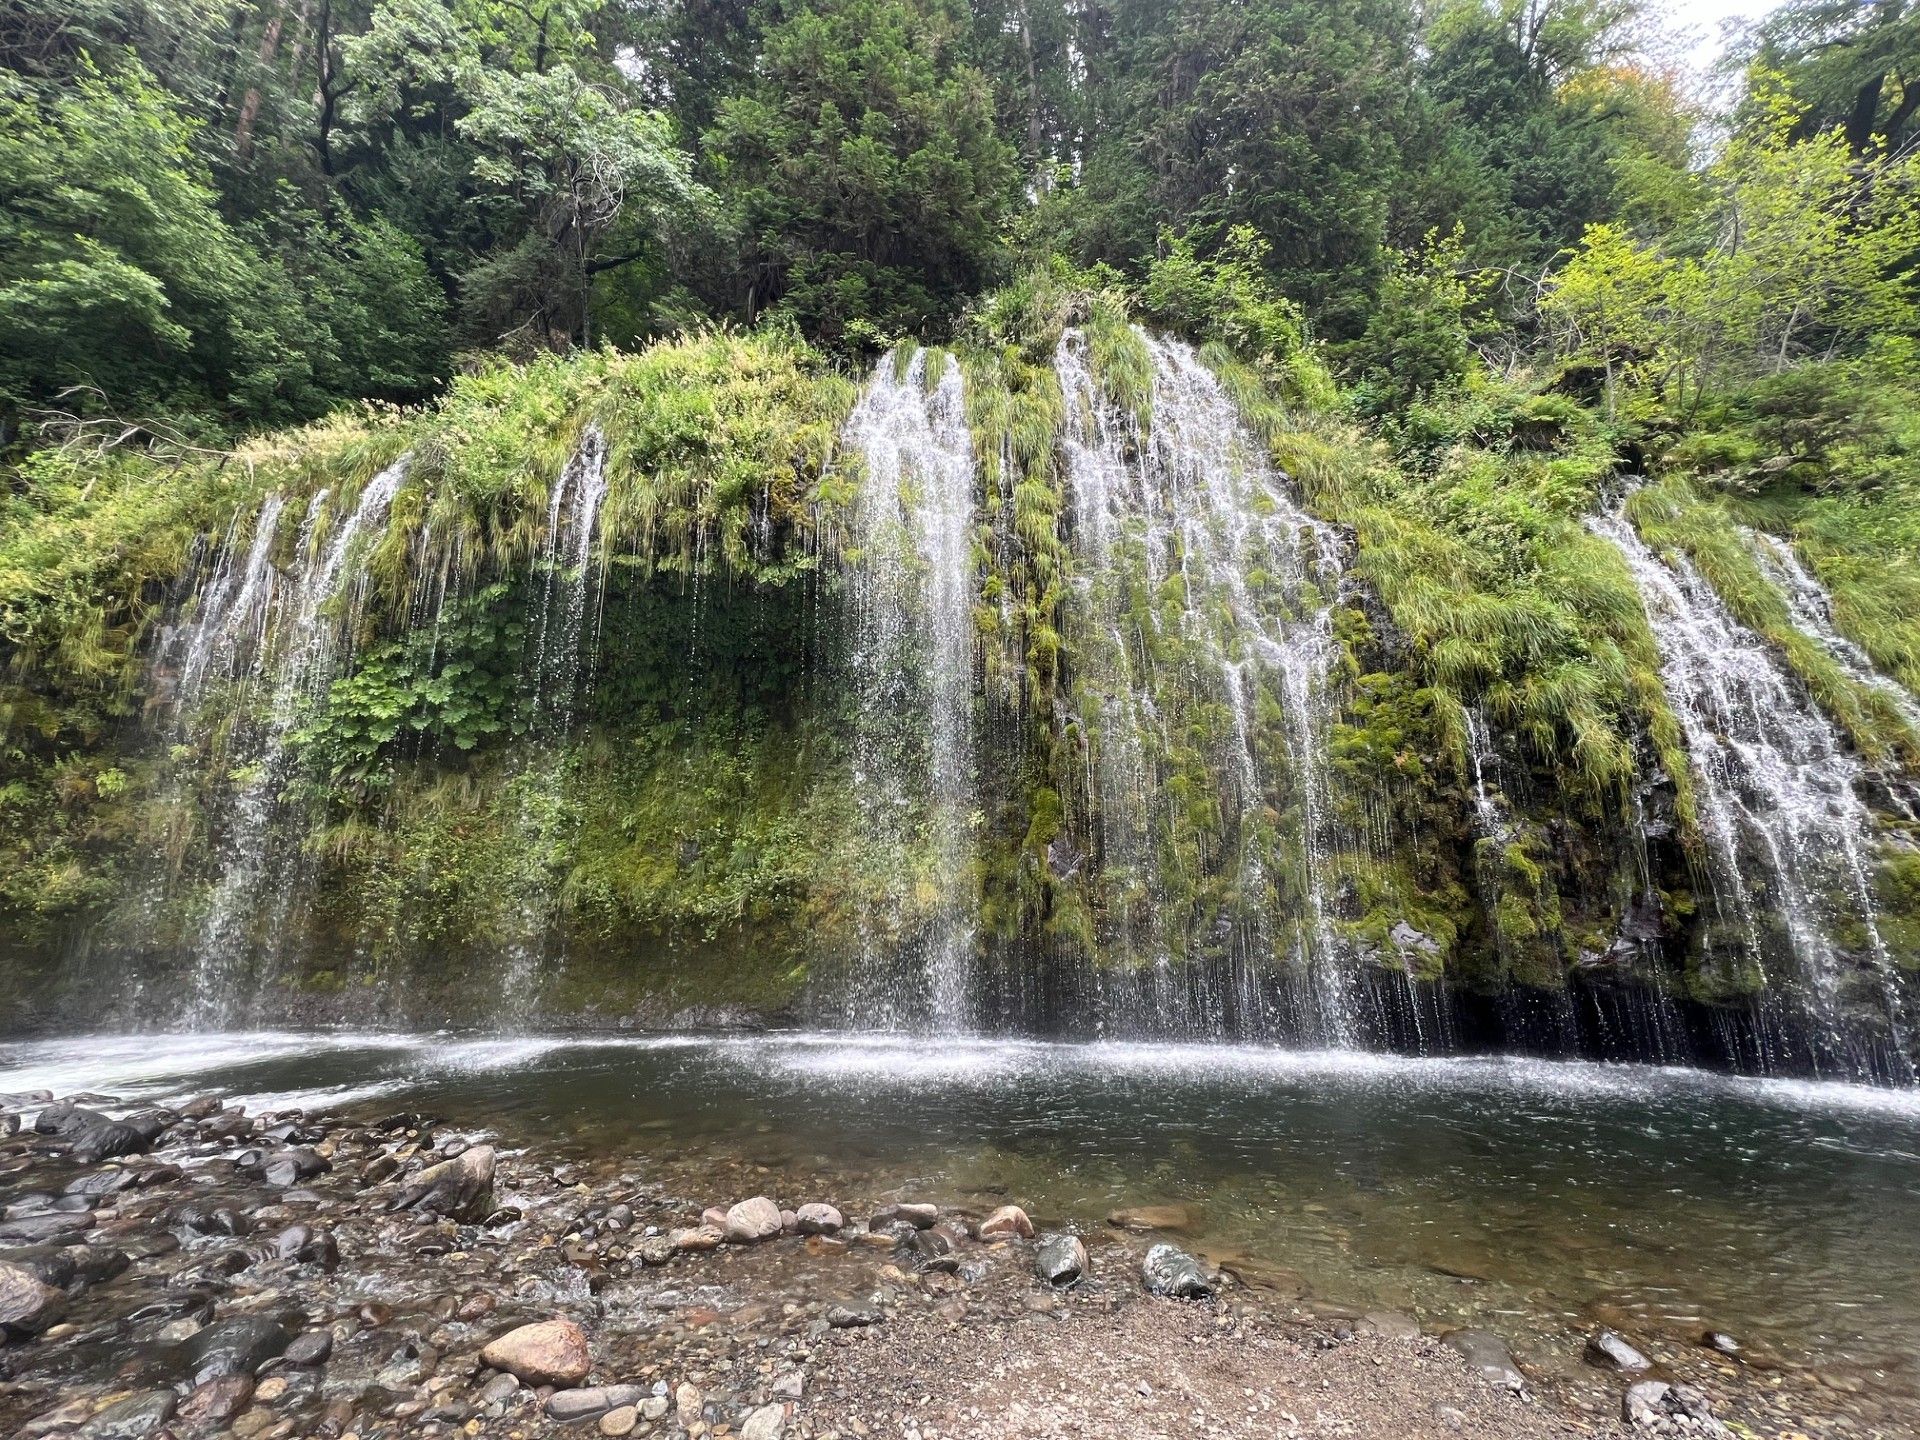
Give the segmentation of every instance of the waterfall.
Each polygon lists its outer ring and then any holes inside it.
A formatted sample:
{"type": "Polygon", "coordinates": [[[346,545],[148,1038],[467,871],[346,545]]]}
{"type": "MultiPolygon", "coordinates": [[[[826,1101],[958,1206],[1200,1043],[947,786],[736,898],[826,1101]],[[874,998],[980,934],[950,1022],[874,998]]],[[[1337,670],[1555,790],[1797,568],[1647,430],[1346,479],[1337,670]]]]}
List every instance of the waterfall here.
{"type": "MultiPolygon", "coordinates": [[[[1308,980],[1307,1017],[1297,1028],[1325,1043],[1348,1045],[1362,1038],[1353,958],[1335,932],[1330,901],[1332,829],[1326,743],[1332,708],[1326,679],[1336,650],[1331,599],[1344,567],[1339,535],[1301,509],[1220,383],[1188,346],[1135,332],[1151,363],[1150,419],[1144,427],[1100,393],[1084,336],[1069,330],[1054,358],[1068,418],[1065,454],[1079,576],[1075,600],[1084,727],[1091,735],[1090,785],[1096,800],[1096,840],[1124,898],[1130,886],[1154,929],[1172,910],[1154,872],[1158,840],[1179,822],[1162,771],[1176,743],[1174,708],[1220,707],[1228,722],[1208,757],[1221,808],[1234,896],[1214,930],[1237,950],[1232,997],[1202,996],[1217,1025],[1231,1009],[1236,1029],[1259,1030],[1271,1023],[1267,961],[1280,955],[1308,980]],[[1273,903],[1284,881],[1287,905],[1273,903]]],[[[1197,938],[1160,932],[1150,957],[1162,971],[1197,938]]],[[[1166,1004],[1164,973],[1149,1006],[1166,1004]]]]}
{"type": "Polygon", "coordinates": [[[1920,699],[1880,671],[1864,649],[1840,633],[1833,616],[1831,596],[1804,566],[1789,543],[1763,532],[1749,530],[1744,532],[1764,573],[1786,599],[1794,624],[1822,646],[1852,681],[1883,696],[1894,710],[1920,738],[1920,699]]]}
{"type": "Polygon", "coordinates": [[[512,908],[503,981],[503,1014],[525,1023],[535,1010],[542,967],[551,947],[553,899],[550,878],[555,850],[564,844],[560,812],[565,796],[565,743],[586,688],[598,635],[600,572],[594,553],[601,509],[609,487],[606,441],[598,426],[589,424],[550,491],[546,528],[531,578],[540,598],[524,677],[534,733],[518,752],[510,783],[515,807],[514,831],[530,866],[512,908]]]}
{"type": "Polygon", "coordinates": [[[256,517],[252,542],[238,574],[223,557],[193,616],[173,640],[182,658],[174,700],[176,734],[185,737],[215,720],[207,713],[216,681],[238,684],[219,766],[237,781],[211,820],[216,871],[194,949],[189,1014],[200,1025],[224,1024],[235,1018],[243,977],[259,984],[270,978],[278,953],[277,936],[298,887],[298,838],[290,846],[276,822],[288,803],[286,792],[295,770],[294,733],[344,667],[365,599],[365,576],[358,563],[363,546],[383,531],[389,508],[408,472],[405,458],[370,479],[330,535],[323,531],[331,506],[331,492],[317,491],[306,509],[288,574],[276,575],[270,557],[283,501],[271,495],[256,517]]]}
{"type": "Polygon", "coordinates": [[[884,356],[845,425],[844,442],[862,458],[864,472],[852,522],[858,559],[853,575],[855,701],[854,788],[867,863],[883,870],[894,907],[928,914],[917,936],[892,933],[899,915],[863,915],[864,976],[856,984],[853,1018],[865,1024],[896,1025],[923,1019],[942,1031],[967,1028],[975,943],[974,814],[977,806],[974,706],[977,578],[974,545],[977,474],[959,364],[949,355],[930,376],[928,351],[918,349],[904,365],[896,353],[884,356]],[[892,974],[885,953],[902,945],[917,956],[917,974],[892,974]],[[914,858],[924,845],[929,868],[917,869],[914,858]]]}
{"type": "Polygon", "coordinates": [[[1699,821],[1707,845],[1714,906],[1734,935],[1735,961],[1755,971],[1772,996],[1787,997],[1814,1030],[1815,1065],[1867,1074],[1874,1067],[1845,1023],[1847,1005],[1870,1002],[1885,1012],[1896,1058],[1904,1054],[1901,1008],[1890,955],[1879,931],[1869,869],[1875,841],[1872,815],[1857,793],[1862,770],[1834,725],[1814,707],[1760,637],[1740,624],[1685,556],[1656,557],[1627,518],[1623,503],[1589,519],[1589,528],[1618,547],[1635,579],[1660,652],[1664,686],[1682,726],[1691,762],[1699,821]]]}

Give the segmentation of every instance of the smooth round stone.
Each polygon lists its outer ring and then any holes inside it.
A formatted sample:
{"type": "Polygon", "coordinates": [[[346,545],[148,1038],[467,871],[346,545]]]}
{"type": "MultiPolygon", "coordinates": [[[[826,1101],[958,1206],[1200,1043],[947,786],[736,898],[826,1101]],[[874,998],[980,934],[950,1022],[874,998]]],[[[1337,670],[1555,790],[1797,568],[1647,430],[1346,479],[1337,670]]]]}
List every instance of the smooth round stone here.
{"type": "Polygon", "coordinates": [[[624,1405],[608,1412],[599,1419],[598,1429],[602,1435],[613,1437],[627,1436],[633,1432],[639,1424],[640,1412],[636,1405],[624,1405]]]}

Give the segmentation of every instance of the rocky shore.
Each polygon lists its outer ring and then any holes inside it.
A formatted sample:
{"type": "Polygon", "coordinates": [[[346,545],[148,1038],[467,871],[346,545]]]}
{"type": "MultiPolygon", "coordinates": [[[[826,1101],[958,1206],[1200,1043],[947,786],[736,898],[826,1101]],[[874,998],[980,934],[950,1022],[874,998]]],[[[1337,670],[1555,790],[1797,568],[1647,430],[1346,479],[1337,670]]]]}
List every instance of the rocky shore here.
{"type": "Polygon", "coordinates": [[[897,1194],[695,1196],[635,1155],[583,1163],[502,1148],[414,1113],[356,1116],[256,1115],[209,1095],[166,1109],[132,1110],[112,1096],[0,1095],[0,1434],[97,1440],[155,1437],[656,1436],[664,1440],[941,1440],[946,1437],[1316,1436],[1911,1435],[1900,1398],[1854,1394],[1743,1356],[1737,1338],[1710,1334],[1678,1348],[1596,1330],[1577,1386],[1523,1372],[1499,1336],[1479,1329],[1427,1336],[1410,1316],[1311,1303],[1170,1241],[1180,1216],[1149,1208],[1099,1217],[1030,1217],[1013,1196],[990,1208],[897,1194]]]}

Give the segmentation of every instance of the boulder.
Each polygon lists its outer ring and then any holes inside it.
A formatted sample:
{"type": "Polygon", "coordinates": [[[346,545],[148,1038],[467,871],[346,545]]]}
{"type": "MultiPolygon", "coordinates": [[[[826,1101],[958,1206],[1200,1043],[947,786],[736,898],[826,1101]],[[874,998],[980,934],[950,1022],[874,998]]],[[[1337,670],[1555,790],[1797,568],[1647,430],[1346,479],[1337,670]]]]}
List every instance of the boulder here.
{"type": "Polygon", "coordinates": [[[557,1318],[521,1326],[498,1337],[480,1351],[482,1364],[512,1374],[524,1383],[569,1388],[581,1385],[590,1373],[592,1362],[585,1333],[569,1319],[557,1318]]]}
{"type": "Polygon", "coordinates": [[[739,1432],[741,1440],[781,1440],[786,1425],[786,1409],[784,1405],[774,1404],[757,1408],[747,1417],[739,1432]]]}
{"type": "Polygon", "coordinates": [[[1516,1365],[1505,1341],[1491,1332],[1478,1329],[1463,1329],[1451,1332],[1444,1337],[1444,1343],[1461,1354],[1481,1377],[1497,1387],[1517,1393],[1527,1388],[1525,1378],[1516,1365]]]}
{"type": "Polygon", "coordinates": [[[1149,1247],[1141,1269],[1147,1290],[1156,1296],[1189,1299],[1204,1299],[1213,1295],[1213,1287],[1194,1257],[1177,1247],[1163,1242],[1149,1247]]]}
{"type": "Polygon", "coordinates": [[[705,1224],[673,1232],[670,1238],[673,1246],[677,1251],[692,1252],[710,1251],[718,1248],[726,1239],[724,1232],[720,1229],[705,1224]]]}
{"type": "Polygon", "coordinates": [[[334,1343],[333,1332],[323,1328],[308,1331],[294,1339],[284,1353],[285,1364],[298,1367],[312,1367],[323,1365],[331,1356],[334,1343]]]}
{"type": "Polygon", "coordinates": [[[810,1203],[800,1206],[796,1212],[796,1226],[800,1233],[811,1235],[837,1235],[845,1225],[843,1214],[834,1206],[822,1203],[810,1203]]]}
{"type": "Polygon", "coordinates": [[[398,1193],[388,1208],[392,1210],[412,1209],[440,1215],[459,1221],[478,1224],[494,1209],[493,1189],[496,1152],[492,1146],[476,1145],[456,1157],[424,1169],[398,1193]]]}
{"type": "Polygon", "coordinates": [[[1585,1353],[1588,1363],[1626,1373],[1638,1373],[1651,1368],[1651,1360],[1616,1332],[1610,1329],[1603,1328],[1593,1332],[1586,1344],[1585,1353]]]}
{"type": "Polygon", "coordinates": [[[185,1353],[195,1384],[203,1384],[212,1379],[235,1374],[253,1374],[267,1361],[282,1355],[292,1338],[276,1319],[260,1316],[233,1316],[209,1325],[195,1333],[187,1343],[185,1353]]]}
{"type": "Polygon", "coordinates": [[[741,1201],[726,1211],[724,1230],[725,1240],[737,1244],[749,1244],[778,1236],[782,1230],[781,1212],[775,1202],[764,1196],[741,1201]]]}
{"type": "Polygon", "coordinates": [[[1051,1285],[1063,1288],[1078,1283],[1088,1273],[1089,1263],[1085,1246],[1078,1237],[1070,1234],[1054,1234],[1043,1239],[1036,1252],[1034,1265],[1036,1276],[1051,1285]]]}
{"type": "Polygon", "coordinates": [[[173,1417],[179,1401],[172,1390],[156,1390],[135,1395],[109,1406],[98,1412],[73,1432],[74,1440],[142,1440],[158,1431],[173,1417]]]}
{"type": "Polygon", "coordinates": [[[1014,1205],[1006,1205],[995,1210],[980,1223],[978,1234],[981,1241],[995,1241],[1009,1239],[1032,1239],[1035,1234],[1035,1229],[1029,1217],[1021,1207],[1014,1205]]]}
{"type": "Polygon", "coordinates": [[[0,1262],[0,1329],[16,1335],[35,1335],[57,1322],[66,1309],[64,1293],[23,1266],[0,1262]]]}

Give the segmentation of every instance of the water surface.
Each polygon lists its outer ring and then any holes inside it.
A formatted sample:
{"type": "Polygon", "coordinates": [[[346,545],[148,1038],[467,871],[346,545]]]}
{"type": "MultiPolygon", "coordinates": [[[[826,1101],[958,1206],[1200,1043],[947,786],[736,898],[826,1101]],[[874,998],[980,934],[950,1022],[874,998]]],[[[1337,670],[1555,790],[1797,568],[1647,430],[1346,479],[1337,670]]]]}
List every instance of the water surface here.
{"type": "Polygon", "coordinates": [[[219,1090],[254,1107],[419,1107],[452,1122],[581,1157],[639,1158],[696,1200],[727,1200],[746,1186],[857,1202],[902,1189],[962,1204],[1020,1200],[1042,1221],[1097,1229],[1112,1208],[1164,1203],[1189,1207],[1188,1242],[1251,1280],[1317,1303],[1407,1309],[1432,1328],[1485,1323],[1513,1337],[1523,1359],[1547,1369],[1577,1361],[1579,1338],[1599,1320],[1650,1340],[1689,1340],[1709,1326],[1734,1332],[1759,1357],[1910,1393],[1919,1379],[1920,1093],[1825,1082],[1743,1079],[1684,1070],[1511,1059],[1433,1059],[1202,1045],[1081,1044],[804,1034],[744,1038],[378,1035],[325,1032],[77,1038],[0,1044],[0,1091],[97,1089],[133,1101],[219,1090]]]}

